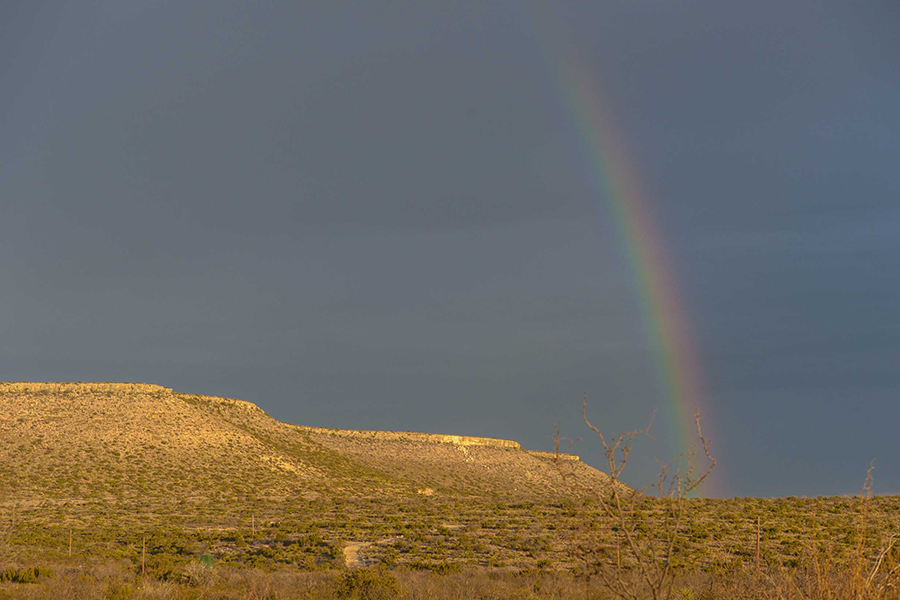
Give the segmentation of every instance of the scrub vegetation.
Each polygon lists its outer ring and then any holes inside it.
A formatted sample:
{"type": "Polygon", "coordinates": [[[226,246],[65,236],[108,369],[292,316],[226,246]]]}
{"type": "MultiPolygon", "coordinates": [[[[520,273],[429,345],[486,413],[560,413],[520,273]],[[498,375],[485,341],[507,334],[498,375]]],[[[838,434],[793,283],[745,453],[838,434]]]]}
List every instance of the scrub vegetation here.
{"type": "Polygon", "coordinates": [[[332,431],[281,424],[249,402],[177,393],[163,387],[138,384],[16,384],[0,384],[0,598],[585,598],[870,598],[900,598],[900,497],[871,496],[871,476],[856,497],[703,499],[688,497],[715,462],[705,444],[664,469],[656,489],[633,490],[617,482],[638,432],[598,438],[610,459],[607,476],[570,456],[530,452],[509,441],[419,434],[332,431]]]}

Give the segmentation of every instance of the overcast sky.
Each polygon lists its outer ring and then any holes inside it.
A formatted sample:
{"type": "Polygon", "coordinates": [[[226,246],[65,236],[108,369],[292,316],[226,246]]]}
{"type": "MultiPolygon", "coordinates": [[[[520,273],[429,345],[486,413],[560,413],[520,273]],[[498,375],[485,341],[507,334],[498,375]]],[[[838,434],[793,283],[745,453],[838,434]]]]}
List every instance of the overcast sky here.
{"type": "MultiPolygon", "coordinates": [[[[580,441],[574,451],[601,467],[600,453],[580,420],[581,393],[587,391],[594,422],[609,432],[642,426],[664,402],[637,290],[580,121],[570,110],[553,39],[576,52],[600,90],[653,216],[686,310],[706,384],[706,410],[720,464],[714,486],[720,494],[744,496],[856,493],[874,457],[876,493],[900,493],[900,28],[895,1],[762,0],[757,2],[614,0],[564,3],[115,0],[59,2],[5,0],[0,12],[0,380],[139,381],[253,401],[279,420],[309,425],[454,433],[515,439],[534,449],[550,449],[554,423],[580,441]]],[[[640,440],[626,481],[645,484],[671,447],[673,424],[656,422],[654,439],[640,440]]]]}

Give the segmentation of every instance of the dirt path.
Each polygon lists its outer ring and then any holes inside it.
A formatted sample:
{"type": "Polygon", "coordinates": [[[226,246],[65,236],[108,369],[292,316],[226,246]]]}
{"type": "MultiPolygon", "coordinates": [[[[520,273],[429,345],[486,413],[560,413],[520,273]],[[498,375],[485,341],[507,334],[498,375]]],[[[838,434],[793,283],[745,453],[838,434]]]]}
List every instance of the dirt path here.
{"type": "Polygon", "coordinates": [[[343,549],[346,568],[360,568],[369,566],[375,563],[374,559],[365,557],[365,550],[374,544],[381,545],[390,543],[403,538],[401,536],[382,539],[376,542],[347,542],[343,549]]]}
{"type": "Polygon", "coordinates": [[[345,560],[345,564],[347,568],[359,568],[367,566],[369,563],[363,558],[362,553],[363,549],[373,545],[369,542],[348,542],[343,549],[345,560]]]}

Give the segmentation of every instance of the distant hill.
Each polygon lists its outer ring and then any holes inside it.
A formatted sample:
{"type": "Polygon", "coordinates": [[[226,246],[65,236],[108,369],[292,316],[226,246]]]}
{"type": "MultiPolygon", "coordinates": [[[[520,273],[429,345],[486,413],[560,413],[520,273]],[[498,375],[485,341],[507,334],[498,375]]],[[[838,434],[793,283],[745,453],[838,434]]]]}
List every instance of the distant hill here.
{"type": "Polygon", "coordinates": [[[217,397],[181,394],[159,385],[119,383],[0,383],[0,497],[4,501],[70,503],[98,501],[152,507],[186,504],[233,511],[246,504],[293,499],[360,497],[387,499],[419,495],[480,497],[501,499],[546,498],[576,489],[592,489],[608,485],[608,477],[572,456],[565,456],[565,478],[550,454],[525,450],[514,441],[434,434],[336,430],[299,426],[278,422],[252,403],[217,397]]]}

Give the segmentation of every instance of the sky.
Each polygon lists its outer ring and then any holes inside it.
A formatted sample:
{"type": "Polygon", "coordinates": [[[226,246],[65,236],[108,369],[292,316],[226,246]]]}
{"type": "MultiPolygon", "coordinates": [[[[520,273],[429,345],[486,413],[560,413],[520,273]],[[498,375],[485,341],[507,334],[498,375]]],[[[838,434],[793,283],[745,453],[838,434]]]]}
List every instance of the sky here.
{"type": "Polygon", "coordinates": [[[555,423],[587,463],[604,468],[599,442],[580,420],[584,392],[591,421],[607,433],[643,427],[656,412],[651,438],[639,438],[623,478],[634,486],[653,482],[657,463],[685,450],[691,409],[698,406],[717,466],[703,492],[714,497],[857,494],[874,457],[875,493],[900,493],[900,76],[900,13],[892,1],[762,0],[755,2],[612,0],[581,2],[253,2],[174,0],[6,1],[0,11],[0,381],[134,381],[253,401],[280,421],[317,426],[438,432],[515,439],[528,448],[550,450],[555,423]],[[689,375],[699,383],[690,395],[673,393],[667,380],[689,375]],[[639,251],[655,250],[661,277],[642,287],[652,269],[639,251]],[[678,330],[666,347],[655,333],[678,330]]]}

